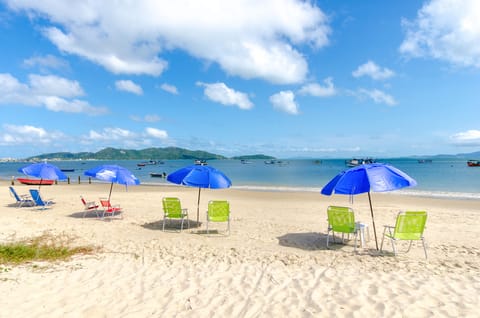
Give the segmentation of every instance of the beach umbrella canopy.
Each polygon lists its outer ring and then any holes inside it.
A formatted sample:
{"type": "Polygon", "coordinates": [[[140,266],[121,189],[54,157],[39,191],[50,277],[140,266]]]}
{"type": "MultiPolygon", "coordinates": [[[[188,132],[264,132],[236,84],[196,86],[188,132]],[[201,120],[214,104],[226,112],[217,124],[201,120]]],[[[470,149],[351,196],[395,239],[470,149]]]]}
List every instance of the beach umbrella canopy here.
{"type": "Polygon", "coordinates": [[[370,192],[386,192],[408,187],[416,186],[417,182],[412,178],[402,171],[388,164],[380,163],[373,163],[360,165],[341,172],[337,175],[322,188],[321,193],[325,195],[337,194],[352,195],[364,193],[368,193],[371,214],[377,251],[378,249],[378,243],[375,225],[374,216],[370,192]]]}
{"type": "Polygon", "coordinates": [[[109,193],[108,200],[110,200],[112,189],[114,183],[121,184],[126,186],[131,185],[136,185],[140,184],[139,179],[134,176],[132,172],[125,168],[118,165],[101,165],[94,168],[88,170],[84,172],[84,175],[96,178],[96,179],[108,182],[111,182],[110,192],[109,193]]]}
{"type": "Polygon", "coordinates": [[[61,171],[61,169],[54,165],[44,162],[41,163],[37,163],[31,164],[22,168],[18,169],[18,171],[25,174],[25,175],[42,179],[55,180],[64,180],[68,177],[61,171]]]}
{"type": "Polygon", "coordinates": [[[177,184],[193,187],[199,187],[197,206],[197,225],[199,222],[199,209],[201,188],[210,188],[212,189],[227,188],[231,186],[231,180],[222,172],[210,166],[204,165],[191,165],[182,168],[171,173],[167,176],[167,181],[177,184]]]}

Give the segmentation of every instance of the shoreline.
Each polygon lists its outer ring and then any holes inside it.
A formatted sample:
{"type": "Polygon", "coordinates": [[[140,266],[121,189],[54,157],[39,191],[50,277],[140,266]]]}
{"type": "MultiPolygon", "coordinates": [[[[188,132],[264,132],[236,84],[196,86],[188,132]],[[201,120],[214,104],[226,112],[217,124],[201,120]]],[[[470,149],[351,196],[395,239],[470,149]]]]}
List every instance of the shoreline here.
{"type": "MultiPolygon", "coordinates": [[[[312,192],[279,192],[232,189],[202,189],[200,205],[200,227],[192,227],[181,232],[174,226],[163,232],[161,199],[165,196],[179,196],[183,207],[188,209],[191,222],[196,220],[198,189],[172,185],[163,187],[144,185],[126,187],[114,184],[111,202],[124,208],[124,219],[102,221],[91,215],[84,218],[80,195],[91,201],[108,195],[110,184],[104,183],[41,186],[42,197],[56,201],[52,207],[42,211],[35,208],[15,208],[8,192],[8,182],[0,182],[0,219],[0,241],[7,242],[48,233],[54,235],[67,235],[72,238],[72,244],[92,245],[100,249],[97,254],[75,257],[69,261],[52,264],[36,263],[13,267],[1,272],[2,288],[9,296],[0,299],[4,316],[67,317],[166,316],[189,317],[235,316],[246,317],[270,317],[275,316],[308,317],[368,315],[372,317],[392,316],[440,317],[475,316],[480,298],[480,248],[478,242],[480,227],[478,202],[474,200],[427,198],[373,192],[372,199],[379,246],[384,224],[393,224],[399,210],[427,210],[428,216],[426,233],[428,260],[424,259],[422,244],[415,243],[409,253],[393,257],[390,243],[385,243],[385,251],[380,253],[375,249],[369,205],[367,195],[356,195],[351,203],[349,196],[338,195],[326,196],[312,192]],[[356,219],[369,225],[370,237],[365,248],[353,252],[353,241],[326,248],[326,209],[330,205],[352,206],[356,219]],[[225,223],[211,224],[212,234],[205,234],[205,212],[208,200],[223,199],[229,200],[232,212],[231,235],[224,236],[225,223]]],[[[31,186],[15,185],[16,192],[23,193],[31,186]]]]}
{"type": "MultiPolygon", "coordinates": [[[[414,187],[409,189],[403,189],[387,192],[388,194],[402,196],[409,196],[431,198],[462,200],[480,200],[480,192],[473,193],[471,192],[456,192],[440,191],[416,190],[414,187]]],[[[230,189],[250,191],[271,192],[299,192],[320,193],[322,187],[279,186],[270,185],[265,186],[251,185],[239,185],[237,186],[233,185],[230,189]]],[[[58,185],[82,185],[103,184],[105,183],[91,178],[90,184],[87,178],[78,183],[78,179],[70,180],[70,184],[67,184],[67,181],[59,181],[58,185]]],[[[159,182],[142,182],[140,186],[176,187],[178,186],[171,183],[159,182]]],[[[3,182],[7,182],[9,186],[13,180],[0,179],[0,186],[3,182]]],[[[15,179],[14,185],[25,186],[15,179]]]]}

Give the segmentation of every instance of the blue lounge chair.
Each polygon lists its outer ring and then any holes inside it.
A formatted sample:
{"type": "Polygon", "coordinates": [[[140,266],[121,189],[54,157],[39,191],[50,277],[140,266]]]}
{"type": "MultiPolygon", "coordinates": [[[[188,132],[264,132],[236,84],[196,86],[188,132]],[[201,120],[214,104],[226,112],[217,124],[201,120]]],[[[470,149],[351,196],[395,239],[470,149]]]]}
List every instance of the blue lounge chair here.
{"type": "Polygon", "coordinates": [[[36,206],[39,206],[43,208],[41,209],[45,209],[48,205],[49,206],[53,204],[53,201],[50,200],[46,201],[41,198],[39,190],[35,189],[31,189],[29,190],[33,200],[34,201],[36,206]]]}
{"type": "Polygon", "coordinates": [[[11,195],[15,198],[17,205],[17,207],[21,207],[25,205],[32,206],[35,204],[33,200],[30,198],[28,194],[23,195],[19,195],[16,191],[12,186],[9,187],[11,195]]]}

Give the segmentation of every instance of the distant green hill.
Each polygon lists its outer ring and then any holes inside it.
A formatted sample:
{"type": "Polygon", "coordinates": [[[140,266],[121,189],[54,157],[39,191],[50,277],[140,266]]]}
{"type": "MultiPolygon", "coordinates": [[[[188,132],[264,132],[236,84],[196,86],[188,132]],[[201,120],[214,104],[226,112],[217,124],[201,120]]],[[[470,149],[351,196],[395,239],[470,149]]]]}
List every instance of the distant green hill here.
{"type": "Polygon", "coordinates": [[[84,159],[109,160],[149,160],[153,159],[157,160],[190,159],[210,160],[217,159],[226,159],[226,157],[219,155],[203,151],[193,151],[181,148],[173,147],[167,147],[165,148],[149,148],[141,150],[134,150],[110,148],[106,148],[97,152],[85,152],[75,153],[63,152],[42,154],[27,158],[27,160],[40,160],[49,159],[72,160],[84,159]]]}
{"type": "Polygon", "coordinates": [[[277,159],[274,157],[261,154],[256,154],[254,155],[248,155],[238,156],[232,157],[232,159],[239,160],[246,160],[259,159],[266,160],[277,159]]]}
{"type": "MultiPolygon", "coordinates": [[[[211,160],[218,159],[228,159],[227,157],[199,150],[194,151],[176,147],[168,147],[164,148],[148,148],[140,150],[133,150],[110,148],[106,148],[97,152],[82,152],[78,153],[62,152],[42,154],[27,158],[25,160],[43,160],[47,159],[70,160],[85,160],[89,159],[100,160],[164,160],[187,159],[211,160]]],[[[275,159],[273,157],[262,155],[249,155],[245,156],[235,157],[231,159],[275,159]]]]}

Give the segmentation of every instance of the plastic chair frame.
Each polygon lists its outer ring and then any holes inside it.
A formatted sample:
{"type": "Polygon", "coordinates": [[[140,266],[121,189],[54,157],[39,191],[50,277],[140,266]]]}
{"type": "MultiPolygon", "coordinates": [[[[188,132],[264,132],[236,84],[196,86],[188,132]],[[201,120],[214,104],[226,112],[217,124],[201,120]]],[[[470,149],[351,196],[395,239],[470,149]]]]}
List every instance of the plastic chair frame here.
{"type": "Polygon", "coordinates": [[[224,200],[211,200],[208,204],[207,216],[206,229],[206,233],[209,234],[209,222],[227,222],[227,229],[225,233],[230,236],[230,214],[231,214],[229,202],[224,200]]]}
{"type": "Polygon", "coordinates": [[[180,232],[183,230],[185,217],[187,221],[187,226],[189,229],[190,225],[188,215],[188,209],[181,207],[181,203],[179,198],[173,197],[164,197],[162,200],[162,205],[164,214],[162,231],[165,231],[165,225],[168,218],[169,222],[173,219],[181,219],[181,223],[180,232]]]}
{"type": "Polygon", "coordinates": [[[396,242],[402,240],[406,240],[410,241],[407,250],[402,253],[407,253],[410,251],[413,241],[421,240],[424,251],[425,259],[428,259],[426,247],[426,242],[423,234],[427,218],[427,213],[424,211],[408,211],[404,212],[399,212],[397,216],[395,226],[385,225],[381,245],[380,251],[382,251],[385,237],[390,238],[395,257],[399,254],[398,250],[396,246],[396,242]],[[409,222],[409,218],[414,220],[417,222],[409,222]],[[403,230],[407,229],[407,231],[403,230]]]}
{"type": "Polygon", "coordinates": [[[329,245],[330,231],[332,232],[333,239],[333,243],[335,243],[335,232],[342,233],[342,245],[344,242],[344,234],[353,234],[355,239],[354,244],[354,251],[356,251],[359,228],[355,223],[355,219],[354,212],[351,208],[347,207],[335,206],[330,206],[327,208],[328,224],[326,245],[328,249],[329,245]]]}
{"type": "Polygon", "coordinates": [[[87,213],[91,212],[95,212],[97,218],[100,217],[98,212],[100,211],[98,210],[99,206],[95,201],[86,201],[84,197],[81,195],[80,194],[80,198],[85,208],[84,209],[83,218],[85,217],[87,213]]]}
{"type": "Polygon", "coordinates": [[[28,203],[29,206],[33,206],[36,204],[35,203],[28,194],[18,194],[15,189],[11,186],[9,186],[11,197],[12,195],[15,199],[17,204],[17,207],[21,207],[28,203]]]}
{"type": "Polygon", "coordinates": [[[113,205],[111,203],[108,198],[99,198],[100,204],[102,206],[103,210],[102,215],[102,219],[106,218],[105,217],[105,214],[111,214],[112,219],[115,215],[115,212],[118,212],[116,216],[120,216],[120,219],[123,219],[123,211],[119,204],[113,205]]]}

